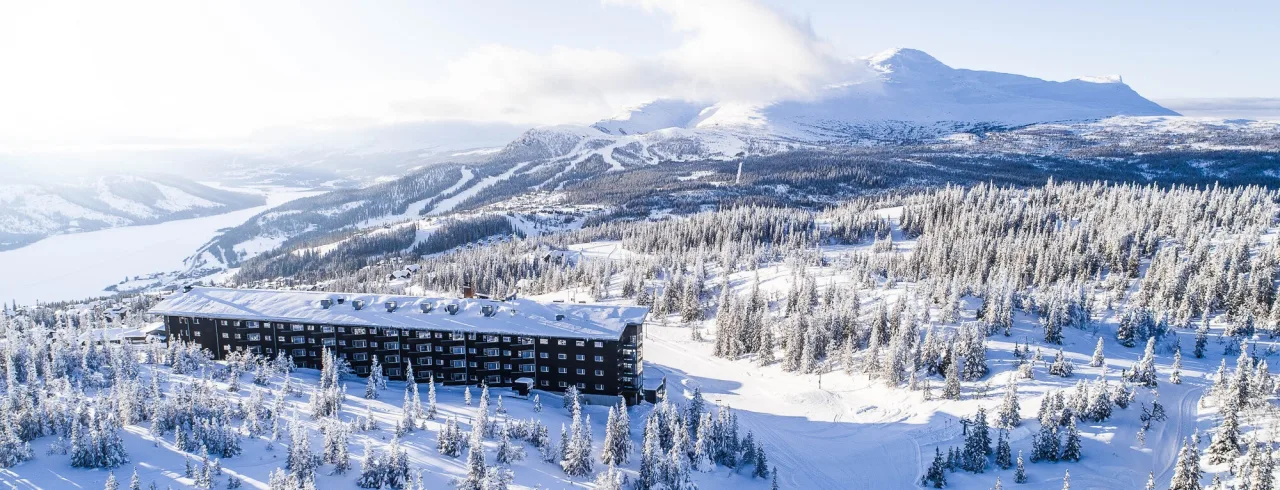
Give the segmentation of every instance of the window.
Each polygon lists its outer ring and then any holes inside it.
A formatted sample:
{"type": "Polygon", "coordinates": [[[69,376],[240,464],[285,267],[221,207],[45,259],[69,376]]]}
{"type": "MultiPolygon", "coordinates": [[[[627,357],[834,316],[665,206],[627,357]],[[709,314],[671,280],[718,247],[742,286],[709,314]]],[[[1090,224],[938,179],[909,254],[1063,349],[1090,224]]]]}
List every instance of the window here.
{"type": "Polygon", "coordinates": [[[434,348],[435,352],[443,352],[443,346],[435,346],[434,348]]]}
{"type": "Polygon", "coordinates": [[[487,356],[498,356],[499,354],[500,349],[494,348],[488,348],[484,349],[484,355],[487,356]]]}
{"type": "Polygon", "coordinates": [[[489,370],[498,370],[499,368],[499,363],[497,362],[486,362],[484,365],[484,369],[489,370]]]}
{"type": "Polygon", "coordinates": [[[222,326],[229,326],[229,322],[226,320],[222,320],[221,323],[222,326]]]}
{"type": "Polygon", "coordinates": [[[421,365],[428,365],[428,366],[432,364],[433,360],[431,357],[420,357],[417,362],[421,365]]]}
{"type": "Polygon", "coordinates": [[[547,352],[543,352],[539,354],[541,358],[545,359],[549,357],[549,355],[547,352]]]}
{"type": "Polygon", "coordinates": [[[483,338],[484,342],[497,342],[498,340],[498,336],[492,335],[485,335],[483,338]]]}
{"type": "Polygon", "coordinates": [[[400,362],[399,357],[398,355],[387,355],[385,359],[384,363],[389,364],[396,364],[400,362]]]}
{"type": "Polygon", "coordinates": [[[510,343],[511,341],[511,337],[507,336],[503,336],[502,339],[503,342],[510,343]]]}
{"type": "Polygon", "coordinates": [[[370,367],[366,366],[361,366],[356,368],[356,371],[358,374],[367,375],[370,373],[370,367]]]}
{"type": "Polygon", "coordinates": [[[595,389],[599,391],[603,391],[605,389],[603,384],[596,384],[595,387],[595,389]]]}
{"type": "Polygon", "coordinates": [[[294,336],[290,339],[292,343],[300,344],[305,343],[305,339],[306,340],[304,336],[294,336]]]}
{"type": "Polygon", "coordinates": [[[585,369],[581,368],[579,368],[575,371],[577,375],[585,375],[585,369]]]}
{"type": "Polygon", "coordinates": [[[265,340],[270,341],[272,340],[272,336],[270,335],[266,335],[265,338],[265,340]]]}
{"type": "Polygon", "coordinates": [[[195,324],[199,324],[201,323],[201,319],[199,318],[194,318],[194,322],[195,324]]]}
{"type": "Polygon", "coordinates": [[[491,384],[496,384],[501,382],[501,379],[499,375],[491,375],[486,377],[486,383],[491,384]]]}
{"type": "Polygon", "coordinates": [[[467,351],[468,353],[473,355],[477,352],[475,348],[468,348],[467,351]]]}
{"type": "Polygon", "coordinates": [[[604,357],[602,356],[594,356],[594,361],[597,362],[602,362],[604,361],[604,357]]]}
{"type": "Polygon", "coordinates": [[[430,338],[430,333],[425,331],[418,331],[416,334],[417,338],[421,339],[425,339],[430,338]]]}
{"type": "Polygon", "coordinates": [[[450,334],[450,339],[453,340],[463,340],[465,339],[465,335],[463,333],[459,332],[453,332],[451,333],[450,334]]]}
{"type": "Polygon", "coordinates": [[[261,338],[261,334],[255,333],[249,333],[251,334],[246,334],[246,337],[248,341],[259,341],[261,338]]]}
{"type": "Polygon", "coordinates": [[[578,361],[585,361],[585,355],[579,354],[575,356],[575,360],[578,361]]]}
{"type": "Polygon", "coordinates": [[[604,376],[604,371],[602,370],[595,370],[594,373],[595,376],[604,376]]]}
{"type": "Polygon", "coordinates": [[[201,331],[197,330],[193,332],[193,335],[196,337],[200,337],[201,335],[201,331]]]}
{"type": "Polygon", "coordinates": [[[585,387],[585,383],[584,383],[578,382],[580,383],[576,383],[576,387],[580,389],[586,388],[585,387]]]}
{"type": "Polygon", "coordinates": [[[463,360],[452,360],[450,364],[451,367],[456,368],[464,368],[465,366],[465,361],[463,360]]]}
{"type": "Polygon", "coordinates": [[[604,343],[600,341],[596,341],[595,343],[594,341],[594,347],[598,348],[602,348],[604,347],[604,343]]]}
{"type": "Polygon", "coordinates": [[[291,330],[296,331],[303,331],[304,329],[303,325],[301,324],[291,324],[291,330]]]}
{"type": "Polygon", "coordinates": [[[567,383],[564,381],[559,381],[558,384],[559,387],[563,388],[567,387],[567,383]]]}
{"type": "Polygon", "coordinates": [[[477,363],[473,361],[474,362],[469,362],[468,365],[471,368],[475,368],[477,367],[477,363]]]}
{"type": "Polygon", "coordinates": [[[622,381],[625,382],[629,383],[633,381],[635,379],[632,377],[621,377],[622,381]]]}
{"type": "Polygon", "coordinates": [[[557,355],[557,357],[559,360],[563,360],[567,359],[567,355],[563,353],[561,353],[557,355]]]}
{"type": "Polygon", "coordinates": [[[540,339],[539,338],[539,343],[543,345],[547,345],[548,343],[548,339],[544,338],[540,339]]]}
{"type": "Polygon", "coordinates": [[[549,386],[549,381],[547,380],[542,380],[541,383],[542,386],[549,386]]]}
{"type": "Polygon", "coordinates": [[[367,329],[362,327],[353,327],[352,330],[352,334],[361,335],[363,335],[367,333],[367,329]]]}
{"type": "Polygon", "coordinates": [[[334,346],[335,344],[335,339],[331,338],[324,338],[321,343],[325,346],[334,346]]]}
{"type": "Polygon", "coordinates": [[[346,333],[346,328],[344,327],[337,327],[337,332],[340,333],[346,333]]]}
{"type": "Polygon", "coordinates": [[[547,373],[548,371],[549,373],[549,367],[545,366],[541,366],[540,368],[541,372],[547,373]]]}
{"type": "Polygon", "coordinates": [[[509,350],[503,350],[503,356],[507,356],[507,357],[511,356],[511,351],[509,350]]]}
{"type": "Polygon", "coordinates": [[[509,364],[503,364],[503,369],[508,371],[511,370],[511,365],[509,364]]]}
{"type": "Polygon", "coordinates": [[[432,376],[433,372],[430,370],[422,370],[418,372],[417,377],[422,378],[430,379],[432,376]]]}
{"type": "Polygon", "coordinates": [[[385,329],[384,331],[384,335],[389,336],[399,336],[400,334],[401,333],[397,330],[391,329],[385,329]]]}
{"type": "Polygon", "coordinates": [[[474,333],[468,333],[470,334],[466,334],[466,339],[471,340],[476,340],[476,334],[474,333]]]}
{"type": "Polygon", "coordinates": [[[429,352],[432,345],[428,344],[418,344],[415,349],[419,352],[429,352]]]}
{"type": "Polygon", "coordinates": [[[398,368],[391,368],[387,369],[387,375],[390,376],[394,377],[396,376],[400,376],[400,371],[402,371],[398,368]]]}
{"type": "Polygon", "coordinates": [[[575,342],[575,346],[580,347],[586,346],[585,345],[585,341],[579,340],[575,342]]]}
{"type": "Polygon", "coordinates": [[[338,343],[338,345],[343,346],[347,346],[348,344],[346,340],[339,340],[338,343]]]}
{"type": "Polygon", "coordinates": [[[558,340],[557,343],[557,345],[563,346],[567,345],[567,344],[566,340],[558,340]]]}
{"type": "Polygon", "coordinates": [[[306,330],[309,331],[315,331],[315,326],[313,325],[307,325],[306,330]]]}
{"type": "Polygon", "coordinates": [[[294,357],[305,357],[306,355],[306,350],[304,349],[294,349],[292,352],[294,357]]]}
{"type": "Polygon", "coordinates": [[[567,374],[567,368],[561,367],[559,368],[558,369],[558,373],[561,374],[567,374]]]}
{"type": "Polygon", "coordinates": [[[394,341],[390,341],[392,342],[385,342],[383,343],[383,347],[388,350],[395,350],[399,349],[399,343],[394,341]]]}
{"type": "Polygon", "coordinates": [[[438,339],[443,338],[443,334],[438,332],[434,334],[434,337],[438,339]]]}
{"type": "Polygon", "coordinates": [[[329,326],[325,325],[327,326],[322,326],[322,332],[325,333],[332,333],[334,332],[334,328],[333,326],[329,326]]]}
{"type": "Polygon", "coordinates": [[[368,360],[368,354],[366,353],[353,353],[352,358],[356,361],[364,361],[368,360]]]}
{"type": "Polygon", "coordinates": [[[453,373],[452,376],[452,380],[457,382],[461,382],[466,381],[466,377],[465,373],[453,373]]]}
{"type": "Polygon", "coordinates": [[[363,348],[367,347],[367,341],[365,340],[353,340],[352,343],[352,347],[357,348],[363,348]]]}
{"type": "Polygon", "coordinates": [[[453,346],[455,347],[451,347],[451,353],[457,355],[466,353],[464,347],[460,346],[453,346]]]}
{"type": "Polygon", "coordinates": [[[229,334],[225,332],[224,331],[221,335],[223,339],[227,339],[229,338],[229,334]]]}
{"type": "Polygon", "coordinates": [[[527,351],[520,351],[518,355],[519,358],[526,359],[530,359],[534,358],[534,352],[530,350],[525,350],[527,351]]]}
{"type": "Polygon", "coordinates": [[[521,365],[520,367],[520,371],[523,372],[530,373],[534,372],[535,368],[535,366],[531,364],[527,364],[525,365],[521,365]]]}
{"type": "Polygon", "coordinates": [[[256,321],[246,321],[246,326],[250,328],[258,328],[260,324],[256,321]]]}

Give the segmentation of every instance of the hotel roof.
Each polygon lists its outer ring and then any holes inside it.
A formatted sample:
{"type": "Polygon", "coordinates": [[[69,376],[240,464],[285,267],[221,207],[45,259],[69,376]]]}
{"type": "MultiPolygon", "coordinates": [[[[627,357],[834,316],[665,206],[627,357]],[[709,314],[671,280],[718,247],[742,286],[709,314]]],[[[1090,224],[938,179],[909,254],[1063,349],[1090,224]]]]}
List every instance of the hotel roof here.
{"type": "Polygon", "coordinates": [[[564,337],[617,340],[627,325],[642,323],[650,308],[574,303],[545,303],[524,299],[505,301],[474,298],[454,298],[345,293],[196,287],[186,292],[176,292],[153,307],[148,313],[160,315],[334,325],[477,332],[529,336],[564,337]],[[447,313],[447,305],[457,305],[456,314],[447,313]],[[484,316],[484,306],[492,306],[492,316],[484,316]],[[395,302],[396,308],[388,312],[387,302],[395,302]],[[324,299],[332,300],[328,308],[321,306],[324,299]],[[358,311],[353,305],[357,300],[364,304],[358,311]],[[430,312],[424,313],[422,305],[428,305],[430,312]]]}

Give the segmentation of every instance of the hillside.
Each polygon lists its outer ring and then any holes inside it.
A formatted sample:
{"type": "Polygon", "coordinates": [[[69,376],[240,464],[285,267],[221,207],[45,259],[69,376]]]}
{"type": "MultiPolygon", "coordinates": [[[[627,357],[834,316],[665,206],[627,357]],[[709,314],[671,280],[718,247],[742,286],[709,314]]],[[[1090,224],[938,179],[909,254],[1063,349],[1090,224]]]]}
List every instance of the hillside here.
{"type": "Polygon", "coordinates": [[[262,205],[264,201],[263,196],[218,189],[178,177],[154,175],[146,176],[112,175],[66,181],[20,178],[0,186],[0,250],[16,248],[51,235],[159,222],[217,214],[262,205]]]}

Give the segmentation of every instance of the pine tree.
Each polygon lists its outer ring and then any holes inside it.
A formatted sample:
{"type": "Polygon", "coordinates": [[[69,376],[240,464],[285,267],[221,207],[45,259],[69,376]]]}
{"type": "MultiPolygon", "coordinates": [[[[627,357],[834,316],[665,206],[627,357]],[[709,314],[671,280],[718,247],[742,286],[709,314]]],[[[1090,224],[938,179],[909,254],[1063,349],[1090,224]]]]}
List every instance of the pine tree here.
{"type": "Polygon", "coordinates": [[[942,394],[942,398],[950,400],[959,400],[961,395],[961,388],[959,376],[961,358],[957,355],[953,355],[948,367],[946,375],[944,388],[942,394]]]}
{"type": "Polygon", "coordinates": [[[924,477],[922,484],[926,486],[931,486],[934,488],[942,488],[946,486],[946,464],[943,458],[940,448],[935,448],[935,457],[924,477]]]}
{"type": "Polygon", "coordinates": [[[1075,417],[1071,416],[1068,421],[1066,440],[1061,453],[1060,459],[1066,461],[1078,461],[1081,457],[1081,441],[1079,432],[1075,421],[1075,417]]]}
{"type": "Polygon", "coordinates": [[[434,374],[429,375],[428,400],[428,404],[425,416],[426,420],[436,420],[438,410],[436,398],[436,387],[434,381],[434,374]]]}
{"type": "Polygon", "coordinates": [[[1170,383],[1176,385],[1181,384],[1181,374],[1180,372],[1182,365],[1180,349],[1175,351],[1170,374],[1170,383]]]}
{"type": "Polygon", "coordinates": [[[1010,376],[1002,402],[996,413],[996,426],[1004,428],[1013,428],[1021,424],[1020,409],[1020,404],[1018,398],[1016,377],[1010,376]]]}
{"type": "Polygon", "coordinates": [[[114,474],[114,472],[110,472],[104,486],[104,490],[118,490],[119,486],[118,482],[114,474]]]}
{"type": "Polygon", "coordinates": [[[1069,470],[1067,470],[1064,474],[1062,490],[1070,490],[1070,479],[1069,470]]]}
{"type": "Polygon", "coordinates": [[[541,413],[543,409],[543,406],[541,402],[538,394],[535,394],[533,400],[533,409],[535,413],[541,413]]]}
{"type": "Polygon", "coordinates": [[[995,463],[1001,469],[1008,469],[1013,466],[1011,447],[1008,440],[1008,430],[1000,430],[997,441],[995,463]]]}
{"type": "Polygon", "coordinates": [[[1103,350],[1104,348],[1104,339],[1100,336],[1097,341],[1096,345],[1090,364],[1091,367],[1102,367],[1105,363],[1105,358],[1103,350]]]}
{"type": "Polygon", "coordinates": [[[1206,450],[1209,464],[1219,464],[1232,461],[1239,456],[1240,432],[1238,417],[1238,407],[1230,405],[1222,407],[1223,420],[1211,441],[1210,445],[1206,450]]]}
{"type": "Polygon", "coordinates": [[[1146,485],[1144,490],[1156,490],[1156,485],[1153,472],[1149,472],[1149,477],[1146,485]]]}
{"type": "Polygon", "coordinates": [[[1175,465],[1175,471],[1170,483],[1170,490],[1200,490],[1200,473],[1198,461],[1198,453],[1192,442],[1184,440],[1175,465]]]}
{"type": "Polygon", "coordinates": [[[141,480],[137,472],[137,468],[135,467],[131,476],[130,481],[129,490],[142,490],[141,480]]]}
{"type": "Polygon", "coordinates": [[[1209,324],[1207,314],[1198,329],[1197,328],[1195,339],[1195,344],[1193,352],[1194,357],[1198,359],[1204,358],[1208,342],[1209,324]]]}
{"type": "Polygon", "coordinates": [[[1026,483],[1028,479],[1025,472],[1024,459],[1020,450],[1016,462],[1015,477],[1014,481],[1018,484],[1022,484],[1026,483]]]}
{"type": "Polygon", "coordinates": [[[626,407],[621,401],[618,407],[610,407],[606,427],[606,432],[601,454],[601,460],[603,464],[613,466],[626,464],[629,460],[630,444],[629,425],[623,425],[626,417],[626,407]]]}

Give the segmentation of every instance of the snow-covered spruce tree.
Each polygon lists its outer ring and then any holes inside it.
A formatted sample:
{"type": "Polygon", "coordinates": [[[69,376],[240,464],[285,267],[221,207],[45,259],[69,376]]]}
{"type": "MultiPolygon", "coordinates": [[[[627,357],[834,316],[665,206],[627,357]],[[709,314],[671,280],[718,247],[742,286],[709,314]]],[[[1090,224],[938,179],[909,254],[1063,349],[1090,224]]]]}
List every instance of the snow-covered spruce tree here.
{"type": "Polygon", "coordinates": [[[629,443],[630,437],[626,427],[619,427],[619,418],[618,411],[621,410],[625,415],[625,407],[610,407],[606,424],[606,431],[601,452],[601,460],[603,464],[613,466],[626,463],[629,458],[629,443]]]}
{"type": "Polygon", "coordinates": [[[104,490],[119,490],[119,485],[117,480],[113,472],[109,472],[108,477],[106,481],[104,486],[104,490]]]}
{"type": "Polygon", "coordinates": [[[1020,405],[1018,398],[1016,377],[1010,376],[1002,402],[996,413],[995,426],[1003,428],[1013,428],[1021,424],[1020,405]]]}
{"type": "Polygon", "coordinates": [[[289,426],[289,442],[285,468],[300,481],[309,481],[314,480],[314,474],[320,463],[320,458],[312,452],[310,442],[309,431],[296,420],[291,420],[289,426]]]}
{"type": "Polygon", "coordinates": [[[1196,332],[1193,356],[1198,359],[1204,358],[1206,351],[1208,341],[1209,327],[1208,319],[1206,315],[1196,332]]]}
{"type": "Polygon", "coordinates": [[[1015,483],[1020,484],[1026,483],[1028,479],[1026,475],[1024,461],[1021,450],[1020,450],[1017,457],[1015,471],[1015,477],[1014,479],[1015,483]]]}
{"type": "Polygon", "coordinates": [[[1081,457],[1081,443],[1080,434],[1076,425],[1075,416],[1068,418],[1067,432],[1066,439],[1059,459],[1065,461],[1078,461],[1081,457]]]}
{"type": "Polygon", "coordinates": [[[348,425],[336,419],[327,419],[323,426],[324,434],[323,453],[323,462],[334,465],[333,473],[338,474],[344,474],[350,467],[349,445],[350,429],[348,425]]]}
{"type": "Polygon", "coordinates": [[[1239,449],[1240,443],[1239,406],[1233,401],[1221,407],[1223,419],[1206,450],[1207,460],[1210,464],[1218,464],[1230,462],[1240,455],[1239,449]]]}
{"type": "Polygon", "coordinates": [[[364,448],[360,475],[357,479],[357,486],[361,488],[369,488],[373,489],[382,488],[386,485],[386,476],[387,470],[383,460],[382,455],[373,448],[370,441],[366,440],[364,444],[364,448]]]}
{"type": "Polygon", "coordinates": [[[1200,473],[1197,450],[1192,442],[1184,439],[1182,446],[1175,464],[1174,473],[1170,483],[1170,490],[1200,490],[1200,473]]]}
{"type": "Polygon", "coordinates": [[[947,469],[940,448],[935,448],[935,457],[929,468],[922,478],[921,486],[931,486],[934,488],[944,488],[946,485],[946,475],[947,469]]]}
{"type": "Polygon", "coordinates": [[[979,408],[976,414],[970,420],[963,449],[962,464],[963,469],[970,472],[981,473],[985,471],[988,462],[987,458],[992,452],[990,433],[984,408],[979,408]]]}
{"type": "Polygon", "coordinates": [[[429,376],[428,385],[428,403],[425,415],[424,414],[426,420],[435,420],[437,416],[438,410],[436,399],[436,387],[434,381],[434,372],[429,376]]]}
{"type": "Polygon", "coordinates": [[[1182,365],[1180,348],[1175,351],[1169,379],[1171,384],[1177,385],[1181,384],[1181,369],[1182,365]]]}
{"type": "Polygon", "coordinates": [[[961,368],[961,358],[957,355],[953,355],[947,369],[944,387],[942,393],[942,398],[950,400],[956,400],[960,399],[961,393],[961,389],[959,372],[961,368]]]}
{"type": "Polygon", "coordinates": [[[1093,367],[1100,367],[1105,364],[1104,347],[1104,339],[1100,336],[1097,341],[1096,346],[1091,359],[1090,366],[1093,367]]]}
{"type": "Polygon", "coordinates": [[[381,367],[377,355],[373,355],[370,373],[367,379],[364,395],[365,399],[377,399],[379,395],[380,387],[383,383],[379,380],[383,376],[381,367]]]}
{"type": "Polygon", "coordinates": [[[609,465],[605,471],[598,474],[594,482],[594,490],[623,490],[623,474],[613,465],[609,465]]]}
{"type": "Polygon", "coordinates": [[[995,463],[999,468],[1008,470],[1013,465],[1012,458],[1011,447],[1008,440],[1008,429],[1001,429],[998,434],[995,453],[995,463]]]}
{"type": "Polygon", "coordinates": [[[460,490],[484,490],[484,481],[488,471],[484,455],[483,436],[483,430],[480,425],[473,424],[467,451],[466,475],[455,482],[455,486],[460,490]]]}
{"type": "Polygon", "coordinates": [[[511,438],[511,432],[509,427],[505,427],[500,431],[499,442],[495,458],[499,464],[508,465],[523,460],[525,454],[522,448],[513,444],[511,438]]]}
{"type": "Polygon", "coordinates": [[[1056,376],[1065,377],[1069,377],[1073,375],[1074,371],[1074,365],[1070,360],[1066,358],[1062,349],[1060,348],[1057,353],[1053,362],[1049,368],[1049,373],[1056,376]]]}
{"type": "Polygon", "coordinates": [[[568,444],[564,449],[564,459],[560,465],[568,476],[581,477],[591,474],[592,470],[590,420],[589,415],[583,416],[580,405],[575,396],[573,400],[571,429],[568,444]]]}
{"type": "Polygon", "coordinates": [[[647,420],[643,437],[640,466],[635,486],[636,490],[649,490],[658,488],[663,473],[663,453],[660,445],[659,420],[651,414],[647,420]]]}
{"type": "Polygon", "coordinates": [[[1154,357],[1155,355],[1155,338],[1153,337],[1148,339],[1143,357],[1137,362],[1129,372],[1129,380],[1146,387],[1155,387],[1158,383],[1154,357]]]}

